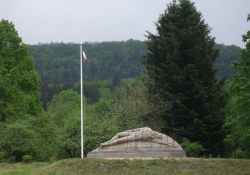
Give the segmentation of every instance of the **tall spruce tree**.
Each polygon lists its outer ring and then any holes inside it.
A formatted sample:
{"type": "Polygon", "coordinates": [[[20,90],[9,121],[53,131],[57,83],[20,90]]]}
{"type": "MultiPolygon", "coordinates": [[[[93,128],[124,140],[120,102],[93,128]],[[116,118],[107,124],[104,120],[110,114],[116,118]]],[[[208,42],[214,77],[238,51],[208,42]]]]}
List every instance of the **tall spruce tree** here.
{"type": "Polygon", "coordinates": [[[27,45],[23,44],[15,29],[14,25],[6,20],[1,20],[0,23],[0,122],[7,120],[11,120],[17,118],[27,115],[37,115],[41,110],[40,102],[39,98],[40,94],[39,89],[39,77],[37,73],[34,69],[33,61],[30,55],[29,56],[27,45]]]}
{"type": "Polygon", "coordinates": [[[145,59],[145,65],[146,69],[145,74],[145,81],[151,100],[155,96],[160,96],[163,101],[169,102],[173,105],[171,112],[163,112],[161,116],[166,123],[162,132],[170,135],[181,142],[184,137],[194,142],[200,142],[208,153],[219,154],[223,145],[224,131],[222,127],[224,122],[223,116],[220,112],[226,101],[226,95],[222,89],[223,83],[215,81],[215,71],[213,63],[217,55],[217,51],[214,47],[214,39],[210,35],[210,29],[202,17],[201,13],[197,11],[193,3],[188,0],[179,0],[179,2],[174,1],[169,5],[164,13],[160,17],[156,24],[157,30],[157,34],[148,33],[148,40],[146,43],[147,53],[145,59]]]}

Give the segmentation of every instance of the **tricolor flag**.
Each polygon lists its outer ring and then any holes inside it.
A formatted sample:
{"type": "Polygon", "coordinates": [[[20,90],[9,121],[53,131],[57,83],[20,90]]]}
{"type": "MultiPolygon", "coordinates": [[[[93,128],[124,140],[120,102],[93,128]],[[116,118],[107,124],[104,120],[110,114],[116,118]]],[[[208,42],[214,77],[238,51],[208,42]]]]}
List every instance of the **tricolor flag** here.
{"type": "Polygon", "coordinates": [[[86,64],[86,63],[88,59],[84,51],[82,51],[82,58],[84,63],[86,64]]]}

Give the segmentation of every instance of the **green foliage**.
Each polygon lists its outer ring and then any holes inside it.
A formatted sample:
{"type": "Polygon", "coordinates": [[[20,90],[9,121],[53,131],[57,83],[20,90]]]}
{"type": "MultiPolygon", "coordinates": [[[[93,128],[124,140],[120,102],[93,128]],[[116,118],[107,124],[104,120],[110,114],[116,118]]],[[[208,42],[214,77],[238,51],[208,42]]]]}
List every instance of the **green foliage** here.
{"type": "MultiPolygon", "coordinates": [[[[33,121],[38,138],[37,140],[38,144],[36,144],[37,159],[44,160],[48,160],[52,157],[54,159],[58,159],[74,157],[79,157],[80,153],[80,97],[78,93],[72,90],[64,90],[54,96],[51,101],[48,105],[48,109],[46,113],[42,117],[38,119],[33,121]],[[40,127],[39,124],[43,124],[40,127]]],[[[117,131],[116,126],[113,121],[113,120],[109,115],[112,104],[111,100],[102,98],[98,102],[91,104],[86,104],[84,119],[84,148],[85,154],[90,151],[98,147],[103,142],[111,138],[117,131]]],[[[92,83],[99,86],[94,86],[98,91],[103,88],[107,85],[104,81],[103,84],[95,82],[92,83]]]]}
{"type": "Polygon", "coordinates": [[[28,114],[35,115],[41,112],[41,109],[39,97],[40,94],[39,89],[39,79],[38,74],[34,71],[34,67],[32,59],[29,54],[26,45],[23,44],[14,27],[14,25],[6,20],[1,20],[0,23],[0,122],[8,119],[10,120],[22,117],[28,114]]]}
{"type": "Polygon", "coordinates": [[[28,154],[33,154],[34,152],[33,145],[34,133],[27,123],[27,122],[31,116],[37,116],[43,111],[40,105],[39,78],[38,74],[34,71],[34,65],[31,57],[28,52],[26,45],[22,43],[21,39],[15,29],[14,25],[6,20],[1,20],[0,23],[0,139],[0,150],[4,152],[6,158],[9,162],[20,161],[23,155],[28,154]]]}
{"type": "Polygon", "coordinates": [[[94,105],[95,107],[96,117],[103,118],[110,114],[111,111],[113,106],[111,105],[113,105],[111,100],[107,100],[103,98],[101,99],[94,105]]]}
{"type": "Polygon", "coordinates": [[[96,118],[90,118],[87,116],[86,115],[87,118],[85,122],[85,131],[84,129],[85,137],[85,153],[87,153],[99,147],[100,147],[100,143],[102,143],[110,139],[118,132],[118,128],[115,122],[115,120],[109,117],[104,118],[100,119],[96,118]]]}
{"type": "Polygon", "coordinates": [[[4,152],[0,152],[0,162],[2,162],[3,161],[5,157],[5,153],[4,152]]]}
{"type": "MultiPolygon", "coordinates": [[[[88,80],[107,79],[112,79],[115,74],[119,74],[121,78],[135,77],[140,74],[141,66],[140,62],[145,52],[143,46],[143,42],[135,40],[127,40],[129,41],[113,42],[91,43],[84,43],[83,46],[84,50],[89,58],[88,62],[88,66],[84,67],[84,78],[88,80]]],[[[42,73],[42,81],[49,83],[62,83],[67,82],[72,84],[79,81],[79,45],[70,43],[69,44],[59,43],[53,43],[49,44],[34,45],[29,47],[31,53],[36,60],[36,67],[38,71],[42,73]]]]}
{"type": "Polygon", "coordinates": [[[210,153],[217,154],[223,151],[223,141],[225,133],[222,127],[224,122],[224,115],[220,112],[226,102],[226,95],[223,91],[223,82],[217,82],[215,78],[214,62],[218,51],[214,48],[215,44],[214,39],[210,35],[210,30],[201,15],[196,9],[193,3],[188,0],[180,0],[179,3],[174,2],[169,5],[164,13],[160,17],[156,25],[157,29],[157,34],[148,33],[148,41],[146,42],[147,52],[145,60],[145,82],[149,93],[152,99],[156,96],[160,97],[162,101],[172,105],[172,110],[169,112],[161,112],[161,118],[165,121],[165,125],[162,131],[167,134],[180,141],[184,138],[188,138],[192,142],[200,142],[205,149],[210,153]]]}
{"type": "Polygon", "coordinates": [[[235,73],[234,69],[230,66],[233,61],[236,61],[240,59],[240,48],[236,46],[233,45],[227,46],[223,44],[217,44],[216,43],[215,48],[219,50],[218,55],[215,62],[215,67],[217,68],[216,77],[218,80],[227,79],[231,79],[235,73]]]}
{"type": "MultiPolygon", "coordinates": [[[[84,68],[84,79],[91,80],[112,80],[111,89],[115,86],[119,84],[119,79],[134,77],[140,76],[144,68],[142,61],[144,55],[146,54],[145,49],[144,42],[132,40],[116,42],[86,43],[84,44],[84,48],[89,58],[88,64],[84,68]]],[[[41,76],[41,90],[42,94],[41,99],[44,108],[46,107],[48,102],[52,99],[53,96],[63,90],[72,88],[78,91],[79,91],[79,84],[77,90],[74,85],[79,83],[79,45],[70,43],[67,44],[63,43],[51,43],[49,44],[30,45],[29,48],[31,54],[35,60],[37,70],[41,76]]],[[[239,60],[240,50],[238,46],[228,46],[221,44],[216,44],[215,47],[220,50],[215,62],[215,66],[218,70],[216,77],[220,80],[224,78],[231,78],[234,72],[230,66],[232,60],[239,60]]],[[[98,92],[94,89],[86,87],[87,97],[89,97],[89,103],[96,102],[99,96],[98,92]]]]}
{"type": "Polygon", "coordinates": [[[47,115],[49,115],[50,116],[54,126],[54,131],[57,138],[56,138],[54,142],[54,146],[56,146],[57,153],[56,153],[58,158],[61,158],[74,157],[79,155],[80,145],[80,109],[80,98],[78,94],[72,90],[64,90],[66,91],[61,91],[59,94],[55,95],[49,104],[48,107],[47,115]],[[55,145],[58,144],[57,146],[55,145]]]}
{"type": "Polygon", "coordinates": [[[30,155],[26,155],[22,156],[22,161],[26,163],[30,163],[32,160],[32,156],[30,155]]]}
{"type": "Polygon", "coordinates": [[[91,104],[96,102],[98,101],[100,97],[100,93],[97,87],[90,87],[90,89],[87,85],[87,87],[83,89],[85,90],[84,93],[86,95],[87,99],[87,103],[91,104]]]}
{"type": "Polygon", "coordinates": [[[16,161],[16,157],[14,156],[10,156],[7,160],[8,163],[15,163],[16,161]]]}
{"type": "Polygon", "coordinates": [[[182,147],[185,151],[187,156],[190,157],[198,157],[202,155],[205,151],[205,150],[202,145],[198,142],[191,142],[187,139],[184,139],[184,140],[181,145],[182,147]]]}
{"type": "Polygon", "coordinates": [[[20,121],[14,124],[12,124],[0,125],[0,149],[4,151],[5,152],[5,156],[7,159],[13,156],[14,156],[16,161],[20,161],[23,155],[28,154],[26,153],[32,154],[34,150],[33,147],[34,134],[32,130],[27,127],[22,121],[20,121]]]}
{"type": "Polygon", "coordinates": [[[159,97],[157,103],[153,103],[149,101],[147,96],[146,89],[140,81],[140,83],[137,87],[128,86],[122,89],[121,90],[121,95],[120,93],[121,98],[119,98],[115,101],[114,106],[111,112],[111,116],[116,119],[116,124],[118,127],[120,131],[142,127],[148,126],[155,130],[160,130],[163,126],[163,122],[159,117],[163,110],[166,111],[166,109],[170,109],[170,105],[165,103],[165,104],[161,102],[159,97]]]}
{"type": "MultiPolygon", "coordinates": [[[[116,42],[88,43],[84,43],[83,46],[84,50],[89,58],[87,66],[84,67],[84,80],[96,80],[111,79],[116,76],[123,78],[135,77],[139,75],[142,69],[141,61],[145,52],[144,43],[140,41],[132,40],[116,42]]],[[[45,44],[29,46],[30,52],[35,59],[36,67],[41,76],[41,85],[43,106],[45,107],[47,104],[55,94],[62,90],[72,88],[73,84],[79,82],[79,44],[50,43],[52,44],[45,44]],[[47,85],[52,85],[51,87],[47,85]]],[[[87,93],[92,93],[93,89],[87,89],[87,93]]],[[[93,95],[98,95],[94,93],[93,95]]]]}
{"type": "Polygon", "coordinates": [[[58,136],[56,133],[56,129],[55,120],[52,120],[52,118],[49,114],[45,113],[44,113],[39,116],[40,117],[35,118],[31,118],[29,122],[29,125],[35,134],[35,135],[33,139],[34,146],[33,144],[34,154],[32,154],[34,160],[46,161],[50,159],[50,157],[56,157],[58,150],[59,143],[58,142],[58,136]]]}
{"type": "Polygon", "coordinates": [[[233,66],[236,72],[235,76],[229,86],[229,90],[231,95],[230,103],[228,105],[227,110],[229,115],[227,118],[226,126],[230,128],[231,132],[227,137],[225,142],[231,146],[233,150],[240,150],[245,152],[246,156],[250,158],[250,127],[249,129],[250,121],[249,115],[250,113],[250,100],[249,102],[250,96],[250,31],[249,31],[243,36],[243,40],[246,44],[245,48],[241,50],[241,57],[239,62],[234,62],[233,66]]]}
{"type": "Polygon", "coordinates": [[[246,153],[244,152],[246,151],[243,151],[239,148],[237,149],[234,151],[233,150],[233,154],[232,157],[235,158],[242,159],[246,159],[247,157],[246,153]]]}
{"type": "Polygon", "coordinates": [[[54,114],[53,115],[52,117],[55,118],[55,121],[56,119],[59,126],[63,120],[67,120],[67,119],[69,116],[74,117],[79,116],[79,114],[80,102],[79,104],[80,99],[78,94],[72,90],[64,90],[66,91],[62,91],[58,94],[56,94],[48,105],[48,110],[47,108],[48,113],[54,114]]]}
{"type": "Polygon", "coordinates": [[[111,90],[115,90],[113,89],[119,85],[121,80],[120,79],[119,75],[117,74],[116,73],[112,79],[111,84],[111,90]]]}

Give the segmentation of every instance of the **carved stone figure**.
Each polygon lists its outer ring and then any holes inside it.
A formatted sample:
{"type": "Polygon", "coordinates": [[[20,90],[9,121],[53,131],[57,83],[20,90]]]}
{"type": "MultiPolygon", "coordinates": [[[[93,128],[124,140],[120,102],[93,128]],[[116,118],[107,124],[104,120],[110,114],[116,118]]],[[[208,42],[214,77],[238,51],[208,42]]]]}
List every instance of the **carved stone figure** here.
{"type": "Polygon", "coordinates": [[[98,157],[107,158],[120,157],[120,158],[127,157],[125,158],[134,157],[184,157],[185,153],[177,142],[168,136],[158,132],[154,131],[151,128],[145,127],[139,128],[118,133],[110,140],[106,142],[101,144],[99,148],[89,153],[87,157],[98,157]]]}
{"type": "Polygon", "coordinates": [[[153,131],[152,129],[147,127],[142,127],[144,128],[139,128],[131,130],[128,130],[124,132],[121,132],[117,134],[110,140],[106,142],[101,144],[101,147],[104,147],[118,144],[127,142],[138,141],[149,141],[165,145],[167,145],[175,147],[179,147],[179,145],[174,142],[174,140],[167,136],[158,132],[153,131]]]}

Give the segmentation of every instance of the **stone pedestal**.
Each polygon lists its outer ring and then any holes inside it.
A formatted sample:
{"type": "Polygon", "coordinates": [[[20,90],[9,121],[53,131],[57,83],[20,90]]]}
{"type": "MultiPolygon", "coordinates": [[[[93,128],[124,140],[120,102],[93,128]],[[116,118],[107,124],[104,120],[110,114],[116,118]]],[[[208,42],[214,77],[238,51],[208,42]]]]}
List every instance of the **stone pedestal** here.
{"type": "Polygon", "coordinates": [[[86,157],[105,158],[149,158],[172,157],[186,157],[185,153],[179,144],[171,138],[163,134],[153,131],[149,128],[140,128],[119,133],[110,140],[102,144],[101,143],[101,147],[89,153],[86,157]]]}

